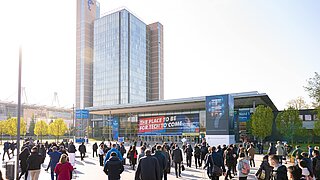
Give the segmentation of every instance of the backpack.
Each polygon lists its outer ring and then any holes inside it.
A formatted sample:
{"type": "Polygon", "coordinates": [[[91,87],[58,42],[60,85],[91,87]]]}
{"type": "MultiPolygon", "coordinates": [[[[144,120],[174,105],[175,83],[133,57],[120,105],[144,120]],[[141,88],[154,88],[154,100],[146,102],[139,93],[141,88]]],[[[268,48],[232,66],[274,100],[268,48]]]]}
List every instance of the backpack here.
{"type": "Polygon", "coordinates": [[[242,165],[241,172],[242,174],[247,175],[250,173],[250,167],[248,163],[244,161],[241,161],[242,165]]]}

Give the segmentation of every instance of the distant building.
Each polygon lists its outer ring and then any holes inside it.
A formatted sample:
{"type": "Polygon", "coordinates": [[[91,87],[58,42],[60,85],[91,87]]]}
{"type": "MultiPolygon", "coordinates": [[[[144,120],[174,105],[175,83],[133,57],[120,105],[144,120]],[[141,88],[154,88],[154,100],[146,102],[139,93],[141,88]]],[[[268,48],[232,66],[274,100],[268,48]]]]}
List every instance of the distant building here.
{"type": "Polygon", "coordinates": [[[147,50],[148,48],[147,55],[147,101],[151,101],[162,100],[164,99],[164,69],[163,46],[163,27],[161,23],[157,22],[146,26],[148,27],[147,28],[147,50]]]}
{"type": "MultiPolygon", "coordinates": [[[[29,131],[30,121],[31,123],[32,119],[36,122],[40,120],[44,120],[48,124],[52,121],[59,118],[62,118],[67,125],[67,127],[73,127],[72,109],[69,109],[54,107],[35,105],[29,105],[23,104],[22,107],[21,112],[22,118],[23,118],[27,125],[27,132],[29,131]]],[[[17,103],[0,101],[0,121],[8,119],[10,117],[17,117],[18,109],[17,103]]]]}
{"type": "Polygon", "coordinates": [[[83,109],[89,107],[96,107],[108,105],[122,104],[141,103],[148,101],[163,100],[164,96],[164,80],[163,49],[163,26],[158,22],[148,25],[146,24],[126,9],[122,9],[108,14],[100,18],[100,9],[98,1],[85,1],[77,0],[77,50],[76,95],[76,109],[83,109]]]}
{"type": "Polygon", "coordinates": [[[77,20],[76,27],[77,25],[76,38],[76,107],[77,109],[81,108],[82,109],[86,107],[92,107],[92,95],[93,89],[92,85],[93,75],[92,70],[93,72],[93,24],[94,20],[100,16],[100,6],[98,2],[93,0],[77,0],[77,20]]]}

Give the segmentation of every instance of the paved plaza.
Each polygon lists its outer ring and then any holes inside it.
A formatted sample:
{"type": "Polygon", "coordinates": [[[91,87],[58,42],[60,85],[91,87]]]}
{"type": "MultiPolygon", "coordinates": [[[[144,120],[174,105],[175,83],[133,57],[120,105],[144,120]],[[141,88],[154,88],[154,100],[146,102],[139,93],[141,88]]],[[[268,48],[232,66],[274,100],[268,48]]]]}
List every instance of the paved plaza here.
{"type": "MultiPolygon", "coordinates": [[[[87,152],[88,150],[87,157],[82,162],[80,159],[80,155],[78,150],[76,153],[76,167],[74,179],[86,180],[91,179],[107,179],[107,175],[103,171],[103,167],[99,166],[99,161],[98,157],[92,158],[92,148],[91,144],[87,144],[87,152]]],[[[175,177],[174,167],[171,168],[171,172],[172,173],[168,174],[168,179],[171,180],[178,179],[191,180],[208,179],[208,178],[205,172],[207,170],[200,169],[196,169],[193,160],[191,169],[185,165],[186,169],[185,171],[182,171],[182,177],[178,178],[175,177]]],[[[45,170],[49,162],[49,156],[47,156],[42,166],[39,180],[49,180],[51,176],[50,175],[50,168],[48,172],[45,170]]],[[[132,169],[128,164],[128,160],[127,159],[124,172],[121,175],[121,179],[130,180],[134,179],[135,173],[132,169]]],[[[255,179],[254,174],[257,170],[260,165],[263,155],[256,155],[255,157],[256,167],[252,168],[251,169],[250,175],[247,179],[255,179]]],[[[1,171],[3,172],[3,177],[5,177],[5,169],[2,165],[1,171]]],[[[1,150],[1,159],[2,161],[3,149],[4,147],[0,146],[1,150]]],[[[3,166],[8,160],[5,156],[5,162],[1,162],[3,166]]],[[[220,179],[224,179],[224,176],[221,176],[220,179]]],[[[140,151],[140,147],[138,147],[138,152],[140,151]]],[[[80,145],[76,144],[77,148],[80,145]]],[[[129,147],[126,147],[127,151],[129,147]]],[[[237,179],[236,177],[233,179],[237,179]]]]}

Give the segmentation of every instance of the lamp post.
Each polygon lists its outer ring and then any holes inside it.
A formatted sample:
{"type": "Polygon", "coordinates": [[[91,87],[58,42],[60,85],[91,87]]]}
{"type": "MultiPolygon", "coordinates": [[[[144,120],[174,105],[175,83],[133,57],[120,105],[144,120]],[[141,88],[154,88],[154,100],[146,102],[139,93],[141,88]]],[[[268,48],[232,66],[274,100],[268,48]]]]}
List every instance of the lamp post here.
{"type": "Polygon", "coordinates": [[[20,123],[21,117],[20,119],[21,113],[21,81],[22,63],[22,49],[20,46],[19,51],[19,67],[18,84],[18,109],[17,126],[17,143],[16,141],[17,147],[17,154],[15,166],[16,175],[16,179],[18,179],[19,175],[19,163],[20,145],[20,123]]]}

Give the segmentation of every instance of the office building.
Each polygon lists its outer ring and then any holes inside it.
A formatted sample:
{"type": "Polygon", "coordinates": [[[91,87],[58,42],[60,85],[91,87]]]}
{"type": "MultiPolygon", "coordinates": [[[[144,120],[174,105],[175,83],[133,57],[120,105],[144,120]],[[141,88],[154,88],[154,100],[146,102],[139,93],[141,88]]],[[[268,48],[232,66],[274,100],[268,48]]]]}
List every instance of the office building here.
{"type": "Polygon", "coordinates": [[[147,58],[149,59],[147,62],[147,101],[163,100],[164,98],[164,73],[163,50],[163,25],[158,22],[151,24],[147,26],[147,45],[148,51],[147,58]]]}
{"type": "Polygon", "coordinates": [[[107,105],[141,103],[148,101],[163,99],[163,35],[162,26],[159,22],[147,25],[142,21],[126,9],[122,9],[95,20],[94,25],[94,44],[93,67],[93,107],[99,107],[107,105]]]}
{"type": "Polygon", "coordinates": [[[76,38],[76,108],[79,109],[79,108],[83,109],[87,107],[92,107],[92,94],[93,89],[92,85],[93,73],[92,75],[93,67],[93,24],[94,20],[100,16],[100,6],[97,1],[89,0],[77,0],[77,20],[76,27],[77,25],[76,38]]]}

